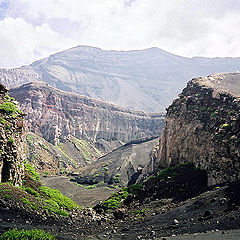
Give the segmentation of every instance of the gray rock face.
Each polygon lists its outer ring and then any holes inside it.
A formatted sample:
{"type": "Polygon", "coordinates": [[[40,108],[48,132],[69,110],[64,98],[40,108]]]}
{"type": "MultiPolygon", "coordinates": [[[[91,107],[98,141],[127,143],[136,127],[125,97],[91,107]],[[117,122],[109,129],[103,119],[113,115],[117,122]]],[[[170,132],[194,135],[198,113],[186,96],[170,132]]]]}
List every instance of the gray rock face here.
{"type": "Polygon", "coordinates": [[[23,116],[18,110],[14,102],[7,94],[7,90],[0,84],[0,182],[10,182],[16,185],[21,185],[24,172],[23,160],[25,157],[24,151],[25,145],[25,133],[23,116]]]}
{"type": "Polygon", "coordinates": [[[240,163],[240,100],[239,96],[240,76],[239,72],[234,74],[217,74],[211,75],[205,78],[197,78],[189,82],[187,86],[179,96],[167,110],[165,125],[161,138],[159,162],[160,167],[164,167],[190,161],[200,168],[205,169],[208,175],[208,184],[212,185],[235,180],[240,179],[240,173],[239,169],[240,163]]]}
{"type": "Polygon", "coordinates": [[[0,69],[0,81],[10,88],[34,81],[43,81],[56,88],[65,91],[72,92],[91,97],[96,99],[113,103],[128,108],[146,111],[157,112],[164,110],[184,87],[188,80],[197,75],[202,76],[217,72],[234,72],[239,70],[240,58],[217,58],[211,59],[198,57],[192,58],[185,58],[171,54],[158,48],[152,48],[143,50],[129,51],[108,51],[93,47],[80,46],[52,55],[50,57],[35,62],[29,66],[23,67],[16,69],[0,69]]]}
{"type": "Polygon", "coordinates": [[[151,162],[152,155],[152,151],[159,141],[159,138],[153,139],[144,139],[130,142],[106,155],[100,158],[88,166],[80,170],[80,174],[74,180],[81,184],[96,184],[103,183],[111,185],[118,185],[125,186],[129,185],[134,184],[138,181],[144,167],[149,165],[149,162],[151,162]]]}
{"type": "Polygon", "coordinates": [[[27,115],[26,119],[28,130],[44,138],[48,141],[56,145],[65,140],[70,136],[85,139],[94,143],[102,144],[101,139],[109,141],[119,140],[125,142],[140,138],[152,136],[159,136],[163,126],[164,118],[164,114],[138,112],[126,109],[78,95],[59,91],[45,84],[36,83],[32,83],[11,90],[11,95],[19,101],[21,108],[27,115]]]}

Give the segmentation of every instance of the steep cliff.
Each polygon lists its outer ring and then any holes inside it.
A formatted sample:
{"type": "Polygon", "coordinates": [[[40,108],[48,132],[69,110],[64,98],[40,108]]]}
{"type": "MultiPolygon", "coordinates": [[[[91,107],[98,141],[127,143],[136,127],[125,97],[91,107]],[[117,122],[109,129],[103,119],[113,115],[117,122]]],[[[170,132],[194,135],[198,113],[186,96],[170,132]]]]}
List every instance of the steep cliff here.
{"type": "MultiPolygon", "coordinates": [[[[26,120],[28,130],[42,137],[51,143],[59,147],[64,152],[70,156],[65,150],[70,149],[73,155],[74,151],[80,148],[86,148],[84,140],[90,142],[98,148],[103,153],[109,152],[123,144],[120,142],[127,142],[136,139],[146,137],[158,136],[162,130],[164,118],[164,114],[138,112],[118,107],[114,105],[102,102],[78,95],[59,91],[43,83],[30,83],[17,88],[11,89],[10,94],[20,102],[20,106],[23,111],[27,113],[26,120]]],[[[89,155],[89,159],[83,157],[85,160],[76,161],[84,166],[87,160],[91,161],[99,156],[92,156],[88,151],[84,153],[89,155]]],[[[76,152],[74,160],[79,159],[76,152]]]]}
{"type": "Polygon", "coordinates": [[[188,80],[195,76],[204,76],[216,72],[233,72],[239,70],[240,58],[203,58],[199,57],[189,58],[178,56],[157,48],[151,48],[142,50],[124,51],[110,51],[88,46],[78,46],[55,54],[35,62],[29,66],[25,66],[15,69],[0,69],[0,82],[10,88],[34,81],[42,81],[60,90],[71,92],[91,97],[98,100],[111,102],[120,106],[138,110],[157,112],[164,110],[184,87],[188,80]]]}
{"type": "Polygon", "coordinates": [[[208,184],[212,185],[235,180],[240,179],[240,173],[239,169],[240,163],[240,92],[240,73],[229,74],[217,74],[211,75],[205,78],[196,78],[189,82],[187,86],[173,103],[167,110],[165,125],[161,138],[159,162],[160,167],[164,167],[188,161],[193,162],[196,166],[206,170],[208,177],[208,184]]]}
{"type": "Polygon", "coordinates": [[[12,97],[11,99],[7,93],[7,90],[4,86],[0,84],[0,182],[10,182],[16,185],[21,185],[24,173],[23,160],[25,157],[24,151],[25,147],[24,141],[25,135],[23,115],[16,105],[16,103],[12,97]]]}

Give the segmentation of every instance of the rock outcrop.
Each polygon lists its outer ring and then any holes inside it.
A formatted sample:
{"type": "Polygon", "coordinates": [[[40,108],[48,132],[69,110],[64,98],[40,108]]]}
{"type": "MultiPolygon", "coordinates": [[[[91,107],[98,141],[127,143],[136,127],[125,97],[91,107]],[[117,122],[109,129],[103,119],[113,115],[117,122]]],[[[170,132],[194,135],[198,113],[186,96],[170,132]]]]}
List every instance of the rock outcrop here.
{"type": "Polygon", "coordinates": [[[4,86],[0,84],[0,182],[10,182],[15,185],[21,185],[24,171],[23,161],[25,157],[24,149],[25,151],[25,146],[24,142],[25,136],[24,122],[23,115],[16,105],[17,104],[14,99],[9,97],[7,90],[4,86]]]}
{"type": "Polygon", "coordinates": [[[194,163],[196,166],[206,170],[208,177],[208,184],[212,185],[225,182],[229,182],[240,179],[240,173],[239,169],[240,163],[240,73],[234,73],[232,74],[217,74],[211,75],[205,78],[196,78],[189,82],[187,86],[173,103],[167,110],[165,125],[161,138],[159,162],[160,167],[165,167],[189,161],[194,163]]]}
{"type": "MultiPolygon", "coordinates": [[[[164,114],[138,112],[126,109],[110,104],[95,100],[79,95],[62,92],[42,83],[30,83],[11,90],[10,94],[20,102],[20,106],[23,111],[27,113],[26,120],[28,130],[40,136],[55,145],[59,145],[60,142],[65,142],[70,136],[74,136],[75,138],[87,140],[94,143],[98,147],[104,149],[104,144],[103,140],[110,142],[119,141],[126,142],[140,138],[147,137],[158,136],[162,130],[164,119],[164,114]]],[[[115,144],[114,147],[121,146],[115,144]]],[[[107,149],[108,151],[113,149],[107,149]]]]}
{"type": "Polygon", "coordinates": [[[42,81],[60,90],[71,92],[91,97],[98,100],[110,102],[123,107],[139,110],[154,112],[164,111],[166,108],[183,88],[189,79],[195,76],[204,76],[216,72],[233,72],[239,70],[240,58],[204,58],[200,57],[188,58],[177,56],[157,48],[151,48],[142,50],[126,51],[109,51],[98,48],[85,46],[79,46],[54,54],[44,59],[38,60],[29,66],[13,69],[0,69],[0,82],[10,88],[34,81],[42,81]]]}

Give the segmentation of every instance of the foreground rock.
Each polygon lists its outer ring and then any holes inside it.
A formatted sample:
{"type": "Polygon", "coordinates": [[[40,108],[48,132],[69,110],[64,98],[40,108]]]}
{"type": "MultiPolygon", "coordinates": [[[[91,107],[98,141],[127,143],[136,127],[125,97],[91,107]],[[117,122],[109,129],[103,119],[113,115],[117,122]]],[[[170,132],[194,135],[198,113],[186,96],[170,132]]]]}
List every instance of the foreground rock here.
{"type": "Polygon", "coordinates": [[[205,78],[197,78],[189,82],[187,86],[179,96],[167,110],[165,125],[161,139],[159,162],[160,167],[164,167],[174,165],[188,161],[193,162],[196,166],[206,170],[208,177],[208,184],[211,185],[232,181],[240,179],[240,173],[239,169],[240,163],[240,151],[239,147],[240,143],[240,93],[239,89],[240,83],[240,73],[234,73],[232,74],[217,74],[211,75],[205,78]]]}

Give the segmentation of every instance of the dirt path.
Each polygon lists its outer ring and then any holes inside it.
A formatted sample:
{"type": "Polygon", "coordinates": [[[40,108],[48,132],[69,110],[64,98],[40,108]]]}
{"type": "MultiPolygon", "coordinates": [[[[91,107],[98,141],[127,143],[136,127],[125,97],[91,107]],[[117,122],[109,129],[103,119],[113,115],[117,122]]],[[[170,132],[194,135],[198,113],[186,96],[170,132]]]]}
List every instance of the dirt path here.
{"type": "Polygon", "coordinates": [[[105,187],[93,189],[85,189],[87,188],[77,186],[77,185],[70,181],[70,177],[58,176],[54,176],[50,177],[45,177],[40,180],[47,186],[56,189],[60,190],[63,194],[71,198],[72,199],[81,206],[88,207],[86,206],[92,207],[94,206],[100,201],[106,200],[111,194],[111,193],[117,191],[113,189],[112,190],[108,189],[105,188],[105,187]]]}

